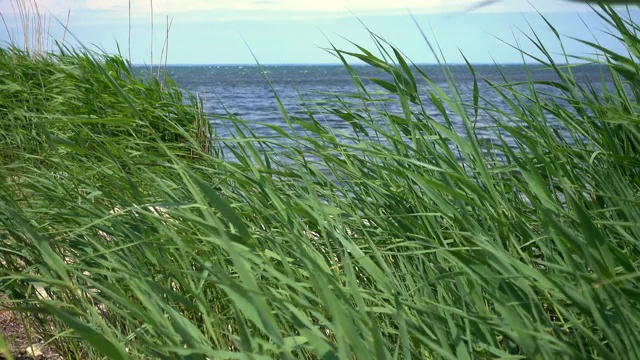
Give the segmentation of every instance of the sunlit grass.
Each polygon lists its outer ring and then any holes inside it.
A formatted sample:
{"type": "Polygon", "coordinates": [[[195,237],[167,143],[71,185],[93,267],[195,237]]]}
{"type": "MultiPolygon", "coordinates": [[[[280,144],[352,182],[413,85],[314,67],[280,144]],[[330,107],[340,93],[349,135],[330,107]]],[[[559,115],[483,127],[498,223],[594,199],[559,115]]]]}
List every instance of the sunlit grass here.
{"type": "Polygon", "coordinates": [[[534,33],[530,38],[543,53],[534,60],[557,73],[557,82],[536,83],[533,76],[526,84],[492,83],[473,70],[475,84],[486,82],[508,104],[508,110],[491,103],[476,84],[470,94],[462,94],[449,71],[449,86],[443,89],[378,36],[372,36],[381,51],[377,56],[361,47],[356,53],[332,49],[353,77],[355,97],[342,97],[324,106],[323,113],[298,118],[282,111],[290,129],[300,125],[305,131],[279,131],[283,141],[257,137],[241,118],[227,117],[235,137],[215,140],[211,146],[197,98],[183,99],[173,82],[162,88],[157,80],[139,81],[121,58],[67,50],[59,55],[32,59],[13,47],[1,51],[0,75],[1,176],[0,196],[1,286],[13,309],[28,314],[66,358],[259,359],[282,358],[364,359],[577,358],[640,358],[639,209],[638,113],[640,25],[606,7],[599,12],[616,30],[630,54],[617,54],[588,42],[602,56],[591,60],[601,65],[615,85],[587,84],[573,77],[571,68],[554,62],[534,33]],[[356,58],[379,69],[381,77],[366,87],[349,62],[356,58]],[[489,149],[479,138],[475,124],[477,117],[493,118],[496,137],[489,149]],[[331,113],[354,126],[351,134],[337,134],[322,122],[331,113]],[[372,92],[383,89],[400,105],[401,113],[390,113],[372,92]],[[542,95],[544,85],[560,91],[560,99],[542,95]],[[437,115],[426,112],[425,98],[440,111],[437,115]],[[453,119],[462,119],[465,132],[455,131],[453,119]],[[556,134],[552,121],[560,122],[567,133],[556,134]]]}

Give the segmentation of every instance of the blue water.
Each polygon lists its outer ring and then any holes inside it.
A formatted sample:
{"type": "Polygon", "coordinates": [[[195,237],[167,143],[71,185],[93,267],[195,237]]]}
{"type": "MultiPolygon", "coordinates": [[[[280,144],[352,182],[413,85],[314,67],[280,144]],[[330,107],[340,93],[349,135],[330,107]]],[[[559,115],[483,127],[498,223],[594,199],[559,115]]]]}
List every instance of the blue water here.
{"type": "MultiPolygon", "coordinates": [[[[217,135],[222,138],[229,137],[233,131],[229,129],[229,115],[256,123],[250,126],[257,136],[265,137],[276,136],[277,132],[257,123],[275,125],[290,132],[278,105],[274,92],[278,95],[289,115],[307,118],[310,112],[328,127],[353,135],[352,126],[334,116],[328,115],[320,106],[325,105],[335,106],[335,97],[329,94],[357,95],[357,89],[347,69],[339,65],[274,65],[262,67],[262,71],[256,66],[169,66],[167,70],[169,75],[183,90],[200,95],[204,100],[205,112],[210,115],[211,123],[217,135]]],[[[474,67],[478,77],[479,94],[490,103],[498,105],[499,109],[508,113],[512,112],[504,101],[482,78],[501,85],[506,80],[510,82],[527,81],[527,73],[522,65],[479,65],[474,67]]],[[[452,65],[450,69],[459,90],[465,100],[472,103],[473,76],[465,65],[452,65]]],[[[368,90],[382,92],[381,87],[366,80],[371,77],[392,81],[391,77],[378,69],[364,65],[353,67],[365,84],[368,90]]],[[[438,121],[445,121],[429,97],[429,85],[416,74],[420,96],[427,113],[438,121]]],[[[598,66],[582,66],[572,70],[577,81],[600,83],[604,74],[598,66]]],[[[477,123],[479,138],[490,142],[495,139],[495,133],[492,129],[493,118],[480,111],[477,123]]],[[[438,86],[449,92],[446,78],[440,68],[432,65],[420,67],[438,86]]],[[[539,68],[530,68],[532,79],[543,81],[558,81],[557,75],[551,71],[539,68]]],[[[393,96],[386,96],[393,100],[376,105],[384,111],[402,116],[402,109],[393,96]]],[[[463,120],[449,109],[448,113],[457,131],[464,134],[463,120]]],[[[542,96],[561,96],[561,91],[548,86],[538,86],[542,96]]],[[[556,123],[552,117],[551,126],[557,126],[562,132],[562,124],[556,123]]],[[[610,83],[609,75],[604,71],[605,81],[610,83]]],[[[303,129],[299,126],[295,126],[295,132],[303,129]]],[[[519,89],[527,89],[523,84],[519,89]]]]}

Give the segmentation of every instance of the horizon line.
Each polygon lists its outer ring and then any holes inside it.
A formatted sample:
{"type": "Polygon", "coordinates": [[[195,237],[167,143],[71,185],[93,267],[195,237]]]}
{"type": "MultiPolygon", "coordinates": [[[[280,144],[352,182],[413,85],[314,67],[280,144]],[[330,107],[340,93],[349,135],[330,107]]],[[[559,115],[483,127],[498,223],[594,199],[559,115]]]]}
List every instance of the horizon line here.
{"type": "MultiPolygon", "coordinates": [[[[253,63],[176,63],[172,64],[170,63],[165,66],[188,67],[186,66],[194,67],[203,66],[230,67],[230,66],[239,67],[278,66],[343,66],[343,63],[259,63],[261,64],[253,63]]],[[[530,66],[543,64],[532,64],[520,62],[471,62],[470,64],[473,66],[498,65],[502,66],[525,65],[530,66]]],[[[410,65],[423,66],[438,66],[442,65],[449,66],[467,66],[466,62],[452,62],[444,64],[440,64],[435,62],[423,63],[413,63],[410,65]]],[[[564,64],[561,66],[572,65],[587,65],[591,63],[584,61],[586,62],[579,62],[564,64]]],[[[149,64],[143,63],[133,63],[132,66],[137,67],[149,67],[149,64]]],[[[364,63],[350,63],[349,66],[371,66],[371,65],[364,63]]],[[[153,65],[154,67],[163,67],[166,65],[162,64],[160,65],[153,65]]]]}

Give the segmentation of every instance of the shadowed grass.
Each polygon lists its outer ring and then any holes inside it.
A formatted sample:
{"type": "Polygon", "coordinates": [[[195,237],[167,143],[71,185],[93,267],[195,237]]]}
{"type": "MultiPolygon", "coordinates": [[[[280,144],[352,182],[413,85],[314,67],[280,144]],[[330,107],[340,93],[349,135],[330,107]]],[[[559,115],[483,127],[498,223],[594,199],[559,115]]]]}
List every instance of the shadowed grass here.
{"type": "Polygon", "coordinates": [[[616,30],[630,54],[617,54],[587,41],[600,55],[592,60],[614,84],[586,84],[573,76],[572,67],[557,64],[534,33],[528,35],[542,55],[522,54],[556,73],[557,80],[540,82],[532,76],[522,84],[490,82],[468,65],[475,79],[471,94],[463,93],[444,64],[449,86],[444,89],[373,33],[380,55],[357,46],[357,52],[331,49],[354,79],[354,93],[310,110],[305,119],[282,112],[292,132],[263,124],[280,133],[281,139],[259,138],[244,120],[229,116],[234,138],[214,140],[215,157],[198,134],[206,133],[196,98],[186,105],[173,82],[162,89],[155,80],[137,81],[120,58],[67,51],[58,56],[30,59],[14,48],[0,52],[0,61],[17,69],[0,77],[2,137],[0,204],[1,285],[15,311],[25,312],[68,358],[252,359],[289,358],[325,359],[640,358],[639,258],[638,163],[638,24],[604,6],[599,12],[616,30]],[[379,69],[381,76],[366,86],[349,61],[355,58],[379,69]],[[353,133],[339,133],[323,124],[327,116],[336,116],[353,125],[353,133]],[[481,129],[495,132],[495,140],[488,144],[479,139],[477,118],[493,119],[481,129]],[[485,82],[509,107],[494,105],[477,84],[485,82]],[[393,114],[377,93],[381,89],[402,111],[393,114]],[[435,104],[437,115],[426,111],[425,101],[435,104]]]}

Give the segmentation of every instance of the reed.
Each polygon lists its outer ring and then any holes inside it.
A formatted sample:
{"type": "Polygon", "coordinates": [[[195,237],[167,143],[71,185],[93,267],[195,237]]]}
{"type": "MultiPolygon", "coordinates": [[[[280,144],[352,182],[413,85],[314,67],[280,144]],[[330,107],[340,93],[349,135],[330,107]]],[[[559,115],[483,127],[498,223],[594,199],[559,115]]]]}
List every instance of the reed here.
{"type": "MultiPolygon", "coordinates": [[[[206,120],[197,97],[185,104],[172,80],[163,89],[156,78],[136,80],[123,58],[72,50],[33,59],[14,47],[0,51],[0,70],[9,65],[17,71],[0,76],[0,181],[0,287],[10,301],[2,305],[25,315],[66,358],[159,359],[320,359],[453,359],[494,358],[587,359],[640,358],[640,247],[639,164],[639,23],[605,5],[598,12],[628,52],[620,53],[583,39],[598,55],[590,59],[614,85],[587,84],[573,76],[574,65],[556,63],[533,32],[528,36],[543,55],[521,52],[528,72],[532,62],[556,73],[556,81],[491,82],[469,65],[475,84],[470,94],[462,92],[442,59],[449,86],[440,86],[378,35],[372,34],[379,51],[330,49],[352,76],[355,90],[301,118],[282,110],[284,121],[305,131],[280,131],[281,139],[263,138],[251,132],[248,121],[229,115],[226,119],[236,135],[203,142],[206,120]],[[380,77],[366,86],[350,62],[359,59],[380,70],[380,77]],[[322,116],[338,116],[354,127],[351,134],[341,134],[323,124],[322,116]],[[482,116],[494,121],[481,130],[495,132],[495,142],[482,143],[476,119],[482,116]],[[403,110],[392,114],[376,99],[380,89],[403,110]],[[508,111],[491,102],[496,94],[508,104],[508,111]],[[462,119],[464,132],[455,131],[453,117],[462,119]],[[426,112],[425,102],[435,103],[438,114],[426,112]],[[565,136],[556,132],[558,122],[567,130],[565,136]],[[547,97],[550,87],[562,95],[547,97]],[[480,92],[482,81],[491,88],[480,92]]],[[[566,53],[567,63],[577,59],[566,53]]]]}
{"type": "Polygon", "coordinates": [[[9,0],[8,2],[12,9],[12,13],[15,18],[16,24],[14,31],[11,31],[4,14],[0,14],[0,19],[3,23],[9,39],[9,43],[13,46],[21,49],[32,56],[37,56],[41,54],[52,52],[65,44],[67,26],[70,19],[70,10],[67,14],[64,27],[64,31],[61,39],[57,39],[51,36],[51,22],[53,16],[47,13],[42,13],[36,0],[9,0]]]}

